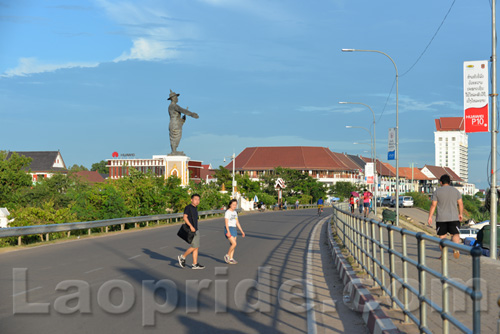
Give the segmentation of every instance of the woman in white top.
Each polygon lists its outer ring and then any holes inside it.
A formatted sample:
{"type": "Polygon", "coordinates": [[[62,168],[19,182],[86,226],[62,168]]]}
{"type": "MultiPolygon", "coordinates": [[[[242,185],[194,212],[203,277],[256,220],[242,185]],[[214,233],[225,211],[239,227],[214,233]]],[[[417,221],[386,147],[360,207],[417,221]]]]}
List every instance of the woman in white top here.
{"type": "Polygon", "coordinates": [[[230,241],[230,246],[228,252],[224,257],[225,262],[229,264],[235,264],[239,263],[234,259],[234,252],[237,245],[236,239],[237,237],[237,228],[239,229],[243,237],[245,237],[245,234],[241,227],[236,210],[237,208],[237,199],[232,199],[229,203],[229,208],[225,213],[225,237],[230,241]]]}

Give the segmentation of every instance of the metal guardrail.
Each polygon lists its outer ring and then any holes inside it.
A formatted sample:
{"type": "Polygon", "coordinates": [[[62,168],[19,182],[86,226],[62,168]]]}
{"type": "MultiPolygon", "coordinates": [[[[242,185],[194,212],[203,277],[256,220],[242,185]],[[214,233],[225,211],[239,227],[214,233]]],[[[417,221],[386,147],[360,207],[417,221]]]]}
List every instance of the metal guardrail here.
{"type": "MultiPolygon", "coordinates": [[[[121,230],[125,230],[125,224],[134,224],[137,228],[137,224],[146,222],[147,226],[149,226],[149,222],[156,221],[156,225],[161,221],[167,220],[168,221],[179,219],[183,217],[183,213],[174,213],[172,214],[167,214],[133,217],[121,218],[83,222],[63,223],[59,224],[39,225],[15,227],[0,228],[0,238],[13,237],[18,237],[18,245],[22,244],[21,236],[34,235],[46,235],[46,240],[48,242],[50,233],[64,232],[68,232],[68,237],[71,231],[83,230],[87,229],[90,236],[92,228],[104,228],[107,234],[109,226],[121,225],[121,230]]],[[[208,210],[208,211],[199,211],[199,217],[207,217],[225,213],[225,210],[208,210]]],[[[316,207],[316,205],[310,204],[299,205],[300,210],[301,209],[316,207]]],[[[239,209],[236,211],[240,212],[243,210],[239,209]]]]}
{"type": "Polygon", "coordinates": [[[480,302],[482,295],[480,288],[480,263],[481,249],[477,247],[472,248],[468,246],[454,243],[449,240],[430,236],[422,232],[415,232],[382,223],[373,219],[358,217],[340,208],[341,204],[333,206],[333,213],[332,220],[337,234],[347,249],[356,261],[391,300],[392,308],[399,307],[404,314],[404,320],[407,324],[410,319],[417,325],[422,333],[432,333],[427,324],[427,310],[428,306],[440,313],[442,319],[443,333],[449,334],[449,323],[464,333],[480,333],[480,302]],[[472,288],[449,277],[448,272],[448,247],[472,255],[472,288]],[[473,311],[472,316],[472,329],[469,328],[452,315],[449,306],[450,288],[455,288],[469,296],[472,300],[473,311]],[[441,273],[426,265],[426,242],[442,246],[441,273]],[[427,273],[439,279],[442,285],[442,306],[438,305],[427,296],[426,279],[427,273]],[[418,271],[418,289],[408,283],[408,264],[415,266],[418,271]],[[407,237],[415,238],[417,242],[417,260],[408,257],[407,248],[407,237]],[[414,315],[409,308],[409,302],[408,291],[418,297],[419,305],[419,316],[414,315]],[[401,251],[395,250],[394,239],[394,233],[401,233],[401,251]],[[402,277],[396,273],[395,259],[397,256],[402,262],[402,277]],[[403,291],[403,301],[398,296],[396,290],[396,282],[402,285],[403,291]],[[389,262],[388,267],[385,261],[385,252],[388,252],[389,262]],[[386,288],[386,275],[390,280],[390,287],[386,288]],[[384,231],[386,231],[388,246],[384,240],[384,231]]]}
{"type": "MultiPolygon", "coordinates": [[[[136,228],[139,223],[146,222],[149,227],[149,222],[156,221],[157,225],[161,220],[176,220],[183,217],[183,213],[174,213],[172,214],[166,214],[146,216],[121,218],[85,222],[63,223],[59,224],[41,225],[15,227],[3,228],[0,229],[0,238],[9,237],[18,237],[18,245],[21,245],[21,237],[27,235],[46,234],[46,240],[49,240],[49,234],[59,232],[68,232],[88,229],[88,233],[90,236],[92,228],[101,228],[105,227],[107,233],[109,226],[121,225],[121,230],[125,230],[125,224],[129,224],[134,223],[136,228]]],[[[199,216],[203,217],[213,216],[219,214],[224,214],[226,210],[209,210],[199,212],[199,216]]],[[[241,212],[240,208],[237,212],[241,212]]]]}

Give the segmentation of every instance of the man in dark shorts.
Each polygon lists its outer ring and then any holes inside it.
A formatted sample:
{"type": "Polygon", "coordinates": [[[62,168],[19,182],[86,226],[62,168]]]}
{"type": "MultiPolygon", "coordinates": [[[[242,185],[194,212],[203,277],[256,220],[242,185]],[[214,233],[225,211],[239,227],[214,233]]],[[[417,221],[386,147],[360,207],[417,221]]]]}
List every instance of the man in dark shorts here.
{"type": "Polygon", "coordinates": [[[205,267],[198,263],[198,251],[200,244],[200,236],[198,228],[198,214],[197,207],[200,202],[200,195],[194,193],[191,197],[191,204],[185,207],[183,218],[185,224],[189,226],[192,232],[195,232],[195,235],[191,243],[191,247],[187,249],[183,255],[178,256],[179,265],[184,269],[186,265],[186,258],[189,254],[193,253],[193,262],[192,269],[205,269],[205,267]]]}
{"type": "MultiPolygon", "coordinates": [[[[450,234],[453,242],[458,243],[460,242],[459,233],[460,223],[463,218],[463,204],[462,197],[459,191],[453,187],[449,186],[451,181],[449,175],[445,174],[440,177],[440,182],[442,186],[435,191],[432,196],[432,202],[428,219],[428,224],[431,225],[434,212],[437,207],[436,216],[436,229],[438,236],[442,239],[446,238],[448,233],[450,234]]],[[[460,255],[459,250],[454,250],[454,257],[458,259],[460,255]]]]}

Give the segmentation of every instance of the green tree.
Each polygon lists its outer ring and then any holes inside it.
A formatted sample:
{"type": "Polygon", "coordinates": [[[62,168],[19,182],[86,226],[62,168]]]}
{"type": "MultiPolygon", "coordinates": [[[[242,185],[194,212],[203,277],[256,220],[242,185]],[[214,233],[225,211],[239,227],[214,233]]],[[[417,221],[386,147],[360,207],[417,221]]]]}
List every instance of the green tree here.
{"type": "Polygon", "coordinates": [[[4,159],[0,159],[0,206],[9,206],[11,207],[15,206],[15,202],[16,194],[19,190],[33,186],[32,185],[32,177],[27,171],[31,163],[32,159],[18,154],[14,152],[7,161],[5,152],[3,151],[2,155],[4,159]]]}
{"type": "Polygon", "coordinates": [[[345,198],[349,198],[352,192],[358,192],[361,190],[360,187],[350,182],[347,182],[341,181],[336,183],[332,186],[330,188],[329,194],[339,197],[342,202],[345,198]]]}
{"type": "Polygon", "coordinates": [[[107,166],[108,164],[108,162],[104,160],[102,160],[99,162],[93,163],[91,167],[91,171],[96,171],[101,174],[108,174],[109,172],[109,170],[107,166]]]}
{"type": "Polygon", "coordinates": [[[81,165],[74,164],[74,165],[69,168],[69,170],[73,172],[84,171],[88,171],[88,170],[85,166],[81,165]]]}
{"type": "Polygon", "coordinates": [[[126,217],[127,209],[125,202],[120,193],[113,184],[107,183],[90,188],[86,191],[77,194],[71,211],[77,215],[79,221],[88,221],[117,218],[126,217]]]}

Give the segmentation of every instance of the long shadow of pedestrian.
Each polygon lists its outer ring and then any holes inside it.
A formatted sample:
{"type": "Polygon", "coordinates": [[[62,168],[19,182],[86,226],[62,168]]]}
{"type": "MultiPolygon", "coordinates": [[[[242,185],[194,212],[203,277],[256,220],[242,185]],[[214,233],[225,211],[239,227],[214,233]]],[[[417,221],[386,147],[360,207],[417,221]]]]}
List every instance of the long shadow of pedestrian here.
{"type": "Polygon", "coordinates": [[[147,255],[152,259],[157,260],[168,261],[170,262],[169,265],[172,266],[176,267],[177,261],[177,259],[174,259],[161,254],[153,251],[149,249],[143,248],[142,249],[143,253],[147,255]]]}

